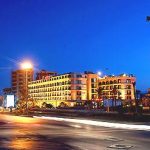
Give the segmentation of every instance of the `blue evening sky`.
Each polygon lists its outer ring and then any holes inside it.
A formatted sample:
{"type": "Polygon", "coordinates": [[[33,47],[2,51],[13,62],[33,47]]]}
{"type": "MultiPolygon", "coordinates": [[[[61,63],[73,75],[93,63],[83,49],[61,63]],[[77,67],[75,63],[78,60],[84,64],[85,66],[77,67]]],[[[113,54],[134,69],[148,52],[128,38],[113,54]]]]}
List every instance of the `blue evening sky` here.
{"type": "Polygon", "coordinates": [[[31,59],[36,67],[36,68],[57,71],[61,73],[73,71],[76,72],[82,72],[87,70],[96,72],[100,70],[105,74],[109,73],[110,74],[131,73],[137,76],[137,87],[140,89],[145,91],[150,85],[150,22],[146,22],[146,16],[150,14],[150,0],[2,0],[0,2],[0,80],[1,78],[0,88],[9,87],[10,85],[10,75],[11,69],[15,69],[17,66],[16,62],[26,59],[31,59]],[[109,70],[105,70],[105,68],[109,68],[109,70]]]}

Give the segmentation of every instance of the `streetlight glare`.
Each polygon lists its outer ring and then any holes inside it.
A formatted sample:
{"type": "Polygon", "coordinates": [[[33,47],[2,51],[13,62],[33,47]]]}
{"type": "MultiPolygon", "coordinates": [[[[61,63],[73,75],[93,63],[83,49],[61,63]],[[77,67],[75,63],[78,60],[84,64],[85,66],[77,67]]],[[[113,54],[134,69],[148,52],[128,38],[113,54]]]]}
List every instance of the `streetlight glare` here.
{"type": "Polygon", "coordinates": [[[100,77],[102,74],[102,72],[98,71],[97,73],[100,77]]]}
{"type": "Polygon", "coordinates": [[[21,64],[21,68],[24,69],[32,69],[33,67],[33,65],[29,62],[24,62],[21,64]]]}

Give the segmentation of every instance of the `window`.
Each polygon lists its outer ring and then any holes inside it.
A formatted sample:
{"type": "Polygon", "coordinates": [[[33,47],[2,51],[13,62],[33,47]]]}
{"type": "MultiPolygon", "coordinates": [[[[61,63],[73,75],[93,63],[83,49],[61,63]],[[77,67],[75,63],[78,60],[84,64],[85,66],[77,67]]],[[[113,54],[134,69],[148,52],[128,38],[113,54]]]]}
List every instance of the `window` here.
{"type": "Polygon", "coordinates": [[[116,82],[118,81],[114,80],[114,84],[118,83],[116,82]]]}
{"type": "Polygon", "coordinates": [[[78,90],[81,90],[81,87],[80,86],[76,86],[77,91],[78,90]]]}
{"type": "Polygon", "coordinates": [[[76,84],[81,84],[81,80],[76,80],[76,84]]]}
{"type": "Polygon", "coordinates": [[[77,78],[82,78],[82,75],[76,75],[77,78]]]}
{"type": "Polygon", "coordinates": [[[92,88],[96,88],[96,85],[94,84],[91,85],[92,88]]]}
{"type": "Polygon", "coordinates": [[[109,84],[109,81],[106,81],[106,84],[109,84]]]}
{"type": "Polygon", "coordinates": [[[132,80],[128,79],[127,78],[126,83],[131,83],[131,81],[132,80]]]}
{"type": "Polygon", "coordinates": [[[110,84],[113,84],[113,81],[110,81],[110,84]]]}
{"type": "Polygon", "coordinates": [[[91,89],[91,93],[95,93],[95,89],[91,89]]]}
{"type": "Polygon", "coordinates": [[[92,82],[96,82],[96,78],[92,78],[91,81],[92,82]]]}
{"type": "Polygon", "coordinates": [[[94,93],[93,95],[92,93],[92,99],[96,98],[95,97],[94,93]]]}
{"type": "Polygon", "coordinates": [[[106,90],[109,90],[109,86],[108,87],[107,85],[106,90]]]}
{"type": "Polygon", "coordinates": [[[117,85],[114,85],[114,88],[117,89],[118,88],[117,85]]]}
{"type": "Polygon", "coordinates": [[[131,96],[127,96],[127,99],[131,99],[131,96]]]}
{"type": "Polygon", "coordinates": [[[127,90],[127,94],[131,94],[131,91],[129,90],[127,90]]]}
{"type": "Polygon", "coordinates": [[[77,95],[81,95],[81,91],[77,91],[77,95]]]}
{"type": "Polygon", "coordinates": [[[118,89],[121,89],[121,85],[118,85],[118,89]]]}
{"type": "Polygon", "coordinates": [[[105,82],[102,82],[102,85],[105,85],[105,82]]]}
{"type": "Polygon", "coordinates": [[[127,85],[126,87],[127,89],[131,89],[131,85],[127,85]]]}
{"type": "Polygon", "coordinates": [[[110,90],[114,89],[113,88],[113,86],[110,86],[110,90]]]}

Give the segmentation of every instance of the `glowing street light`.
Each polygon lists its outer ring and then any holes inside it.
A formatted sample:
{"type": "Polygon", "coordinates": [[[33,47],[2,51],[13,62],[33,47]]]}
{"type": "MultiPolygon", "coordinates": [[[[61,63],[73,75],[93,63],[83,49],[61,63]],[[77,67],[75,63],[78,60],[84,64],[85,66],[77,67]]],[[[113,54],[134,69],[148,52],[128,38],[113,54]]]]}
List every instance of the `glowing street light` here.
{"type": "Polygon", "coordinates": [[[21,68],[24,69],[32,69],[33,67],[33,65],[29,62],[24,62],[21,64],[21,68]]]}
{"type": "Polygon", "coordinates": [[[102,72],[98,71],[97,73],[100,77],[102,74],[102,72]]]}

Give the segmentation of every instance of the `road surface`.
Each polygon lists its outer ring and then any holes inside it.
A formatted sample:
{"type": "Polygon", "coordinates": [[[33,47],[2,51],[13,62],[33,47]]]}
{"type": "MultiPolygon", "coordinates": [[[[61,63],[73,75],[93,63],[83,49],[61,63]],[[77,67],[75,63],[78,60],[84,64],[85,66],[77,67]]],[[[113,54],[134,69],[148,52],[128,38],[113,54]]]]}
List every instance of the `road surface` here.
{"type": "Polygon", "coordinates": [[[124,149],[135,150],[150,150],[150,131],[142,131],[130,130],[110,128],[87,125],[76,123],[67,122],[51,120],[45,120],[37,118],[32,118],[16,116],[4,115],[0,115],[0,150],[48,150],[105,150],[124,149]]]}

